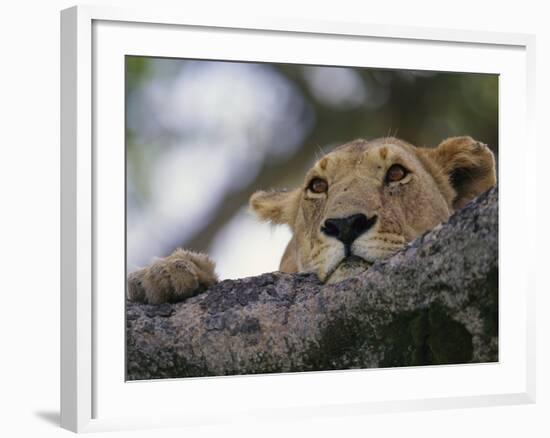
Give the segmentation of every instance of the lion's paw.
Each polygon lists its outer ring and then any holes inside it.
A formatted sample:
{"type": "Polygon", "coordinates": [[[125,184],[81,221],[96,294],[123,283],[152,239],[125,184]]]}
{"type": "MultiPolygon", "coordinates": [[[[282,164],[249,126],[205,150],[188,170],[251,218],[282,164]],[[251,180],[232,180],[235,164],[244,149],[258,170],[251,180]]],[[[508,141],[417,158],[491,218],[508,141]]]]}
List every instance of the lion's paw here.
{"type": "Polygon", "coordinates": [[[151,304],[159,304],[169,302],[175,302],[183,300],[201,292],[218,281],[215,271],[215,265],[206,255],[182,249],[178,249],[168,257],[158,259],[149,266],[140,269],[128,275],[127,284],[127,296],[130,301],[134,301],[151,304]]]}

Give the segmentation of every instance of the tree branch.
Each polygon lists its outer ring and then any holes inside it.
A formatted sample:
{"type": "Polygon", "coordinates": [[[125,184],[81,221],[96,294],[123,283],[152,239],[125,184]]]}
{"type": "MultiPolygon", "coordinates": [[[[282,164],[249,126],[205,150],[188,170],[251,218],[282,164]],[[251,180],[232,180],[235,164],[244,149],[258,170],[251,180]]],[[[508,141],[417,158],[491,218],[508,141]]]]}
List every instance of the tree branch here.
{"type": "Polygon", "coordinates": [[[129,380],[180,377],[263,373],[498,361],[498,189],[494,187],[451,217],[448,222],[423,235],[391,258],[376,263],[360,276],[332,285],[322,285],[314,275],[271,273],[255,277],[220,282],[202,294],[181,303],[156,306],[127,303],[127,376],[129,380]]]}

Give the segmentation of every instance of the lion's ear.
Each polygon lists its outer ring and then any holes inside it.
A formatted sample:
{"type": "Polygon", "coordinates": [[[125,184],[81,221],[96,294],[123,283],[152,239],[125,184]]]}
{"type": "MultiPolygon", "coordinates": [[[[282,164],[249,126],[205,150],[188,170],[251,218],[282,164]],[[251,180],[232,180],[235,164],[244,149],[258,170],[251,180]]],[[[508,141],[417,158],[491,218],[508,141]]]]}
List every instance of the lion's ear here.
{"type": "Polygon", "coordinates": [[[496,169],[494,155],[486,145],[467,136],[449,138],[440,143],[437,148],[427,151],[430,157],[436,162],[448,179],[456,193],[452,205],[455,210],[462,207],[474,198],[487,190],[496,183],[496,169]]]}
{"type": "Polygon", "coordinates": [[[293,191],[258,191],[251,196],[249,203],[251,210],[262,220],[269,221],[275,224],[292,224],[294,220],[299,200],[300,188],[293,191]]]}

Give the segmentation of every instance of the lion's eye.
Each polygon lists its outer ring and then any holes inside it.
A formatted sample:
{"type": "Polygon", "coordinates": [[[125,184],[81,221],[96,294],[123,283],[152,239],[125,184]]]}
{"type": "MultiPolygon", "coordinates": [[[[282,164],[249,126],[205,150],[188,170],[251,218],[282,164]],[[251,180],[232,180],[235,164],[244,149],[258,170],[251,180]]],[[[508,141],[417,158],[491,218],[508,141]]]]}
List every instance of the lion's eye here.
{"type": "Polygon", "coordinates": [[[321,178],[313,178],[310,182],[308,186],[309,190],[315,193],[321,194],[322,193],[326,193],[328,189],[328,182],[325,180],[321,178]]]}
{"type": "Polygon", "coordinates": [[[393,164],[388,170],[386,174],[386,182],[397,182],[401,180],[407,175],[408,171],[402,166],[398,164],[393,164]]]}

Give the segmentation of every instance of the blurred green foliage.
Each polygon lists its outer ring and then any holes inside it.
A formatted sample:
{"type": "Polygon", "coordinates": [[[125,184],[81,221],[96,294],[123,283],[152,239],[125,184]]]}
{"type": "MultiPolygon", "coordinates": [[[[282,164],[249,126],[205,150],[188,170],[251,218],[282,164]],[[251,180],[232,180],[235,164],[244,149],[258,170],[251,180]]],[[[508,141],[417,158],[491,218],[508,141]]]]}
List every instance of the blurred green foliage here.
{"type": "Polygon", "coordinates": [[[387,100],[379,106],[374,108],[365,105],[347,110],[331,107],[323,104],[310,92],[305,82],[303,71],[295,66],[279,65],[279,71],[300,86],[317,115],[317,123],[314,130],[323,130],[324,143],[342,143],[357,137],[372,138],[393,135],[419,146],[436,146],[443,138],[459,135],[469,135],[489,145],[494,152],[498,152],[498,76],[486,74],[452,73],[368,69],[364,68],[356,69],[367,89],[371,90],[374,96],[383,93],[387,95],[387,100]],[[323,129],[322,123],[330,123],[330,129],[323,129]]]}
{"type": "MultiPolygon", "coordinates": [[[[228,191],[223,198],[224,205],[212,212],[212,222],[197,230],[197,238],[190,242],[196,250],[206,250],[215,233],[246,203],[250,194],[258,188],[290,187],[301,183],[304,174],[321,149],[326,152],[333,147],[357,138],[369,139],[386,136],[395,136],[418,146],[433,147],[449,136],[468,135],[489,145],[498,157],[498,76],[489,74],[457,73],[361,68],[330,68],[320,69],[314,66],[287,64],[267,64],[270,69],[291,85],[290,89],[304,102],[308,112],[307,123],[300,146],[283,161],[271,160],[267,154],[257,175],[236,193],[228,191]],[[338,77],[350,79],[357,89],[357,99],[348,95],[346,100],[331,99],[338,90],[338,77]],[[330,77],[316,83],[320,72],[330,77]],[[338,71],[342,76],[330,76],[338,71]]],[[[133,191],[128,201],[146,210],[151,195],[151,170],[155,161],[166,149],[177,146],[181,132],[171,132],[163,128],[162,117],[147,107],[143,94],[148,87],[175,81],[189,63],[216,63],[216,61],[196,61],[126,56],[126,128],[127,176],[133,191]],[[132,96],[143,95],[133,101],[132,96]]],[[[227,103],[212,101],[212,109],[227,103]]],[[[173,247],[190,243],[177,241],[169,245],[173,247]]],[[[238,101],[239,96],[230,96],[238,101]]]]}

